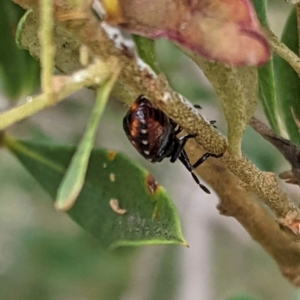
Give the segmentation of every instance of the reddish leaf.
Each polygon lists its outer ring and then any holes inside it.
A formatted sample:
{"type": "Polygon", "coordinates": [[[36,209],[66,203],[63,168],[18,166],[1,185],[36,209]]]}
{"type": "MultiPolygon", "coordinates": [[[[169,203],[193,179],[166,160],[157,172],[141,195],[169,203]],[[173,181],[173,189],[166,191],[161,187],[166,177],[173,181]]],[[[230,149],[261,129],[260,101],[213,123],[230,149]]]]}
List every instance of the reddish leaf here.
{"type": "Polygon", "coordinates": [[[232,65],[260,65],[264,63],[269,59],[270,53],[269,45],[264,37],[252,6],[248,0],[123,0],[119,0],[118,9],[121,8],[122,19],[115,20],[108,12],[107,21],[116,24],[132,33],[151,38],[157,38],[164,37],[176,42],[211,60],[217,60],[232,65]]]}

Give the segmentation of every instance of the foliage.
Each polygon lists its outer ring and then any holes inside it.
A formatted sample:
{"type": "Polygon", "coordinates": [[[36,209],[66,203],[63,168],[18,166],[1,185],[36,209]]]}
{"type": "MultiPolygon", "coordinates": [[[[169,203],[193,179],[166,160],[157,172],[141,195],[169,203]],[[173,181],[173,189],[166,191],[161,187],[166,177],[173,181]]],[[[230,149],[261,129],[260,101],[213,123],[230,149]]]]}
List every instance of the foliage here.
{"type": "MultiPolygon", "coordinates": [[[[266,1],[235,0],[230,3],[222,0],[214,0],[209,2],[189,1],[179,4],[174,0],[174,5],[166,5],[167,1],[155,0],[137,1],[101,1],[106,13],[105,24],[101,22],[83,1],[41,1],[38,10],[39,1],[12,0],[27,10],[20,22],[20,8],[8,0],[2,6],[6,12],[0,22],[0,30],[4,33],[0,55],[1,83],[3,93],[9,98],[16,100],[23,96],[29,96],[26,102],[0,113],[0,144],[20,161],[25,168],[48,193],[55,202],[55,209],[67,212],[74,221],[98,240],[101,247],[108,248],[155,244],[186,244],[177,211],[170,197],[149,172],[118,151],[94,148],[96,131],[109,94],[129,104],[138,96],[142,94],[187,132],[195,137],[185,148],[192,161],[198,159],[205,152],[224,155],[220,160],[209,159],[195,172],[208,182],[220,198],[219,210],[223,215],[233,216],[279,265],[282,272],[293,284],[298,285],[300,248],[296,237],[300,234],[300,211],[278,184],[275,174],[260,169],[243,155],[241,146],[248,123],[276,147],[293,166],[287,182],[300,185],[299,155],[300,127],[299,81],[300,68],[297,18],[300,14],[300,6],[296,5],[286,20],[281,42],[272,32],[267,19],[268,13],[266,1]],[[81,141],[77,149],[68,145],[60,146],[56,143],[44,143],[13,138],[6,128],[18,122],[62,101],[85,86],[97,90],[97,99],[81,141]],[[181,95],[175,91],[181,89],[174,81],[171,87],[163,73],[171,77],[154,50],[161,36],[175,42],[179,50],[193,60],[211,83],[221,103],[227,127],[227,139],[214,127],[181,95]],[[259,97],[271,130],[253,117],[259,97]],[[27,51],[17,49],[16,44],[29,52],[41,64],[41,79],[38,78],[38,66],[27,51]],[[118,28],[122,28],[134,37],[131,41],[124,40],[118,28]],[[30,97],[41,80],[41,92],[36,96],[30,97]],[[53,73],[53,65],[59,72],[53,73]],[[17,43],[12,42],[15,34],[17,43]],[[15,59],[8,59],[8,54],[15,59]]],[[[131,250],[121,250],[120,263],[131,260],[131,250]]],[[[164,289],[158,280],[153,299],[164,289]]],[[[169,277],[172,283],[175,279],[161,269],[157,277],[169,277]]],[[[247,299],[252,297],[243,294],[227,299],[247,299]]],[[[207,92],[196,84],[194,94],[207,92]]],[[[107,299],[117,299],[121,295],[112,293],[107,299]]],[[[170,59],[169,69],[178,65],[170,59]]],[[[175,293],[171,292],[166,297],[172,299],[175,293]]],[[[118,287],[125,290],[125,283],[118,287]]]]}

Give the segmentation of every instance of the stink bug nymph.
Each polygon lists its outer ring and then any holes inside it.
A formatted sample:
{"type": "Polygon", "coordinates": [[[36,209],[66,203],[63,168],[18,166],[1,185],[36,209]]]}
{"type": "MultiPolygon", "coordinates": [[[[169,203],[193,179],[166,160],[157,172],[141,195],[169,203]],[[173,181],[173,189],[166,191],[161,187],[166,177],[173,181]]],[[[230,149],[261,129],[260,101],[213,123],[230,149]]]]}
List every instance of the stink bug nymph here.
{"type": "MultiPolygon", "coordinates": [[[[210,194],[210,192],[205,186],[201,184],[199,180],[192,171],[205,161],[209,157],[214,157],[218,158],[222,156],[222,154],[218,155],[211,153],[206,153],[192,165],[184,149],[184,147],[188,139],[196,137],[195,135],[187,134],[177,138],[177,136],[182,130],[173,120],[160,110],[154,107],[151,102],[141,95],[136,99],[123,119],[123,128],[130,142],[141,155],[149,161],[153,163],[162,161],[165,158],[170,158],[170,162],[174,163],[178,158],[188,170],[196,182],[206,193],[210,194]]],[[[213,125],[214,121],[211,122],[213,125]]]]}

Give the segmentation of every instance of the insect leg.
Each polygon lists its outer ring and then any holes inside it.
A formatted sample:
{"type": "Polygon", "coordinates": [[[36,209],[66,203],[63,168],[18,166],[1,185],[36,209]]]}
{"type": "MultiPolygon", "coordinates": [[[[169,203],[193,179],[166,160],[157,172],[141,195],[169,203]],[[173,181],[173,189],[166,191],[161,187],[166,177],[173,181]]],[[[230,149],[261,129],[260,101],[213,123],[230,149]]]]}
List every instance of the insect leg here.
{"type": "Polygon", "coordinates": [[[184,149],[183,149],[178,158],[188,170],[191,174],[196,183],[198,184],[205,193],[210,194],[210,193],[209,189],[202,184],[200,182],[198,178],[193,172],[193,167],[190,162],[188,157],[184,149]]]}
{"type": "Polygon", "coordinates": [[[206,153],[201,157],[194,163],[192,167],[193,167],[193,169],[197,168],[200,165],[205,161],[208,159],[206,158],[212,157],[219,158],[223,156],[223,152],[222,154],[215,155],[217,154],[210,153],[206,153]]]}
{"type": "Polygon", "coordinates": [[[183,129],[181,129],[183,128],[178,125],[178,127],[174,132],[175,135],[179,134],[183,129]]]}
{"type": "Polygon", "coordinates": [[[194,137],[197,135],[187,134],[179,138],[178,139],[178,143],[179,144],[175,145],[173,153],[172,153],[170,161],[172,162],[172,163],[176,161],[176,160],[179,156],[181,152],[182,152],[185,145],[188,140],[189,139],[194,137]]]}

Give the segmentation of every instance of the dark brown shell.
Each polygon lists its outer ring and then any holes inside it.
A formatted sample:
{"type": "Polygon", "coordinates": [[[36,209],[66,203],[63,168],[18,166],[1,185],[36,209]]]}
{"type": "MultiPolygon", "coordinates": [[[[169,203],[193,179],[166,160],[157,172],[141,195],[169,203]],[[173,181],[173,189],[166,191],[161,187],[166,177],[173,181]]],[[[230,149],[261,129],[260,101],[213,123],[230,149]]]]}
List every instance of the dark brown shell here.
{"type": "Polygon", "coordinates": [[[140,96],[132,105],[123,120],[123,128],[129,140],[139,153],[147,159],[153,162],[162,160],[165,147],[167,147],[170,138],[173,138],[174,124],[162,111],[154,107],[151,102],[142,96],[140,96]]]}

